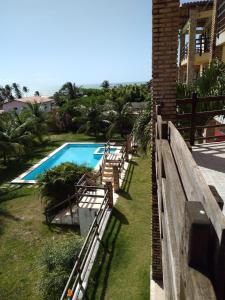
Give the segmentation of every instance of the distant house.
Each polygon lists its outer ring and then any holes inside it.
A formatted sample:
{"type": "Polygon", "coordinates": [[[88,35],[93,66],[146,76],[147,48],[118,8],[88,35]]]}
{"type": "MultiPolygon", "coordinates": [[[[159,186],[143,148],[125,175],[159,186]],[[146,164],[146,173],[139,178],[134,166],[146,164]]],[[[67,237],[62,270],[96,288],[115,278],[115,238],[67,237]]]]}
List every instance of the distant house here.
{"type": "Polygon", "coordinates": [[[28,103],[32,103],[32,104],[36,103],[40,105],[40,106],[43,111],[50,112],[54,106],[55,104],[55,100],[51,98],[43,96],[33,96],[31,97],[26,97],[18,99],[17,99],[3,103],[2,110],[5,112],[9,112],[14,110],[18,113],[19,113],[23,110],[22,109],[26,107],[28,103]]]}

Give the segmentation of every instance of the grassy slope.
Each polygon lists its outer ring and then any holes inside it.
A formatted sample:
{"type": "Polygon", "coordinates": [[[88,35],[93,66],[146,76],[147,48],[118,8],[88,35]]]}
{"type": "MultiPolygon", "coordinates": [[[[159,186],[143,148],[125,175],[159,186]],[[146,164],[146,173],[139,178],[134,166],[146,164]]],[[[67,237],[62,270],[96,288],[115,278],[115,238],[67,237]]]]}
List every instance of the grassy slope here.
{"type": "Polygon", "coordinates": [[[51,151],[63,143],[69,141],[87,141],[93,139],[84,135],[69,134],[64,134],[51,136],[51,143],[36,150],[32,154],[29,159],[18,162],[12,162],[7,169],[0,164],[0,257],[0,300],[13,299],[41,299],[37,288],[37,284],[40,272],[38,268],[38,258],[41,253],[44,244],[50,239],[58,239],[62,234],[66,234],[71,230],[64,231],[49,227],[43,223],[44,219],[42,212],[42,207],[41,200],[39,196],[38,190],[31,186],[21,187],[18,186],[5,188],[1,184],[7,182],[17,176],[37,161],[45,156],[45,154],[51,151]]]}
{"type": "Polygon", "coordinates": [[[99,258],[94,267],[89,284],[88,295],[90,299],[97,299],[118,300],[116,299],[142,300],[149,299],[149,285],[150,253],[150,161],[146,158],[137,158],[131,165],[128,177],[118,202],[115,208],[107,230],[104,236],[104,240],[105,248],[102,247],[99,254],[99,258]]]}

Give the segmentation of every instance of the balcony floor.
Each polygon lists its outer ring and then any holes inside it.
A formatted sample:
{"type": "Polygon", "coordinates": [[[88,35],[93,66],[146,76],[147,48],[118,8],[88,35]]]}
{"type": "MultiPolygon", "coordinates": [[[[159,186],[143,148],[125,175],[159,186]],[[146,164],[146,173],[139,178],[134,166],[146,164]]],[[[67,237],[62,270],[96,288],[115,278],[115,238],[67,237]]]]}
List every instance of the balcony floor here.
{"type": "MultiPolygon", "coordinates": [[[[225,204],[225,142],[215,142],[211,143],[207,143],[193,146],[193,156],[196,162],[199,166],[208,185],[214,186],[217,192],[224,202],[225,204]]],[[[225,208],[224,206],[223,211],[225,215],[225,208]]]]}

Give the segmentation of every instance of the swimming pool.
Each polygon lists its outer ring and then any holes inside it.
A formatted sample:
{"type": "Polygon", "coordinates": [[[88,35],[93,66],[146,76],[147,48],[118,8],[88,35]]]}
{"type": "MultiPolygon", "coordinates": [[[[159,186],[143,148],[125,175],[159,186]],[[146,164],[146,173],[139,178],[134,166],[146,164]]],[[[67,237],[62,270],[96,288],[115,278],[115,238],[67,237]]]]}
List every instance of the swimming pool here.
{"type": "MultiPolygon", "coordinates": [[[[75,163],[79,165],[85,165],[91,168],[96,168],[99,164],[104,153],[104,148],[105,144],[101,143],[66,143],[57,149],[38,163],[17,178],[12,181],[14,183],[35,183],[38,176],[43,173],[49,169],[59,165],[62,163],[69,162],[75,163]]],[[[118,151],[117,147],[111,147],[110,152],[114,153],[118,151]]]]}

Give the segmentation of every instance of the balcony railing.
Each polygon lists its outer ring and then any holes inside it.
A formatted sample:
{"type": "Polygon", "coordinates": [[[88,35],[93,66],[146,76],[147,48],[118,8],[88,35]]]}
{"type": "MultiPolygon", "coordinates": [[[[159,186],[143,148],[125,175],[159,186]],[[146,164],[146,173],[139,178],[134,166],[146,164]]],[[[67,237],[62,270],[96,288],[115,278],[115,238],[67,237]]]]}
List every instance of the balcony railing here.
{"type": "Polygon", "coordinates": [[[225,1],[221,1],[221,3],[218,7],[217,14],[217,34],[219,34],[224,31],[225,31],[225,1]]]}
{"type": "MultiPolygon", "coordinates": [[[[195,53],[200,55],[200,56],[204,53],[208,53],[210,50],[210,41],[209,37],[203,36],[205,37],[197,38],[196,37],[195,44],[195,53]]],[[[187,59],[188,55],[188,50],[189,42],[188,44],[187,42],[181,51],[181,60],[183,60],[187,59]]]]}

